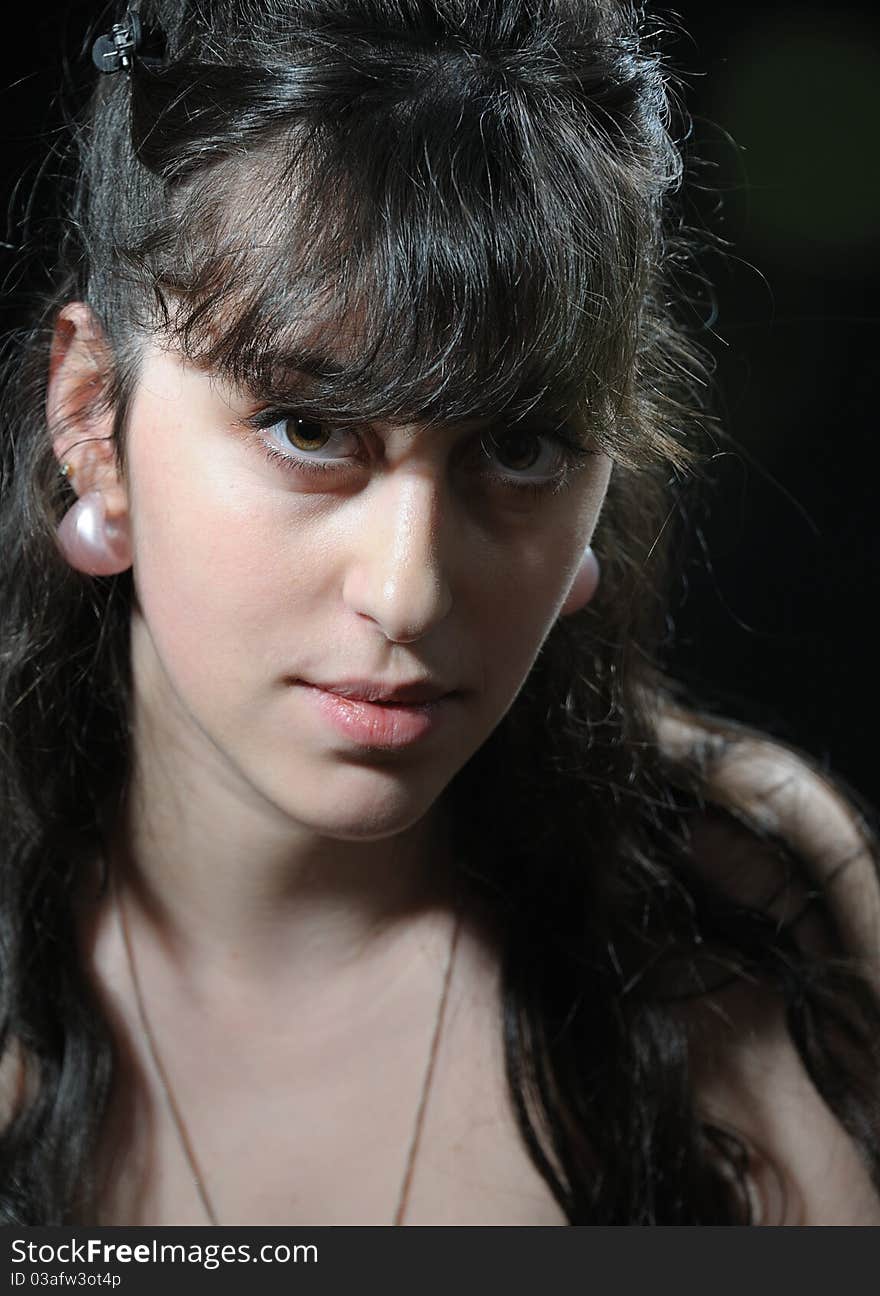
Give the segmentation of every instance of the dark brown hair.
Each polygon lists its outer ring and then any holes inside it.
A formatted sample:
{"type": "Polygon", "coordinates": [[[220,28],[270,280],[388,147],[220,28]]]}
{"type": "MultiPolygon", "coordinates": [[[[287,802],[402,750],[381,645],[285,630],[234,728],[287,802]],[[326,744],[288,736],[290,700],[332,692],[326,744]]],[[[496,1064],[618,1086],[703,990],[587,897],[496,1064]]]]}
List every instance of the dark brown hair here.
{"type": "Polygon", "coordinates": [[[632,5],[592,0],[144,0],[139,12],[162,61],[98,79],[73,141],[76,183],[60,238],[55,289],[29,333],[17,339],[4,404],[0,691],[0,1020],[5,1046],[18,1042],[28,1057],[33,1090],[0,1138],[0,1219],[36,1225],[89,1217],[93,1158],[114,1068],[109,1033],[77,963],[71,898],[76,878],[123,799],[127,777],[129,575],[93,581],[66,568],[53,535],[65,503],[43,415],[49,335],[59,305],[85,299],[102,324],[114,359],[103,398],[113,403],[120,455],[142,338],[157,332],[194,361],[265,390],[293,362],[308,375],[302,399],[339,419],[541,418],[566,425],[617,463],[595,542],[604,577],[592,607],[555,626],[511,711],[448,789],[468,897],[490,908],[504,939],[503,1026],[512,1099],[531,1155],[571,1223],[723,1223],[746,1219],[743,1143],[700,1117],[690,1080],[688,1034],[679,1003],[731,976],[761,978],[786,1001],[793,1038],[815,1081],[878,1170],[877,1138],[849,1056],[868,1057],[878,1011],[856,975],[803,952],[796,930],[717,893],[693,865],[692,823],[708,809],[712,745],[697,759],[673,759],[659,743],[654,719],[670,693],[658,659],[667,628],[666,573],[683,472],[696,461],[705,364],[671,306],[689,261],[674,202],[681,177],[670,86],[657,43],[632,5]],[[327,364],[343,330],[346,367],[327,364]]]}

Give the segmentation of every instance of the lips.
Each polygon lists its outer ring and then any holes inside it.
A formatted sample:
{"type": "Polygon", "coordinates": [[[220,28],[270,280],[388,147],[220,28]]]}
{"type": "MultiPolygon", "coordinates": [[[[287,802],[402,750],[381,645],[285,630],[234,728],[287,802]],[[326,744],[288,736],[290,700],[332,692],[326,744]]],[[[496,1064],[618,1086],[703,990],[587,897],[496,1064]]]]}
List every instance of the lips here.
{"type": "Polygon", "coordinates": [[[449,722],[456,712],[458,695],[435,682],[415,681],[392,685],[375,681],[347,681],[328,685],[296,681],[298,693],[310,703],[337,737],[343,739],[348,748],[392,751],[414,746],[435,733],[449,729],[449,722]]]}
{"type": "Polygon", "coordinates": [[[378,681],[352,680],[330,683],[303,681],[321,690],[349,700],[389,706],[398,705],[416,706],[434,702],[455,692],[447,686],[434,681],[422,679],[396,684],[378,681]]]}

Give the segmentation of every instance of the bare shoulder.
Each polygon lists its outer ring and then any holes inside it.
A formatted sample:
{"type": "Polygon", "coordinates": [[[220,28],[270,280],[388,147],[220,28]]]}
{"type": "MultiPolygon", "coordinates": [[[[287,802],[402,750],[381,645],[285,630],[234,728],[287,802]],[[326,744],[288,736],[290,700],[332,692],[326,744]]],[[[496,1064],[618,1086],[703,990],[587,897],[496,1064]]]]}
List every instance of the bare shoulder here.
{"type": "Polygon", "coordinates": [[[31,1081],[27,1074],[23,1050],[14,1040],[7,1048],[0,1059],[0,1127],[6,1127],[19,1111],[31,1090],[31,1081]]]}
{"type": "MultiPolygon", "coordinates": [[[[660,715],[658,727],[662,748],[680,758],[697,757],[706,772],[708,791],[714,804],[746,817],[774,837],[789,844],[808,871],[808,880],[821,890],[834,919],[843,952],[858,961],[880,990],[880,884],[877,841],[861,811],[836,785],[803,756],[762,734],[668,707],[660,715]]],[[[721,886],[739,890],[745,900],[776,882],[772,852],[762,849],[753,837],[710,823],[698,825],[698,859],[721,886]]]]}
{"type": "MultiPolygon", "coordinates": [[[[860,809],[805,758],[764,736],[671,708],[662,713],[658,730],[662,747],[676,759],[695,760],[705,772],[710,801],[732,813],[697,824],[694,835],[694,863],[713,885],[737,900],[769,911],[782,923],[800,911],[806,891],[818,891],[825,899],[803,943],[818,957],[842,955],[852,960],[880,994],[880,891],[875,840],[860,809]],[[787,842],[804,868],[799,878],[787,875],[771,840],[787,842]],[[738,816],[767,832],[768,842],[737,826],[738,816]]],[[[700,1107],[709,1121],[745,1136],[758,1217],[767,1223],[880,1225],[880,1199],[862,1153],[813,1083],[794,1044],[780,996],[740,980],[704,997],[693,1011],[693,1077],[700,1107]]]]}

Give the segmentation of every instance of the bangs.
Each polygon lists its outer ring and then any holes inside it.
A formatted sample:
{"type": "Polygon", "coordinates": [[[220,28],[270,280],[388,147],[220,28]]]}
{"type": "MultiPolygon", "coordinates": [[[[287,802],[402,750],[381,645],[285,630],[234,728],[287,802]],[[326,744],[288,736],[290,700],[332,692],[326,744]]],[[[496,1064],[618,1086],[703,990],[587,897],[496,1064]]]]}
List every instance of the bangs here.
{"type": "MultiPolygon", "coordinates": [[[[341,421],[382,419],[426,422],[533,417],[567,421],[589,441],[615,455],[621,452],[645,287],[645,244],[650,225],[608,152],[584,137],[584,121],[555,116],[552,131],[537,131],[534,105],[522,104],[513,90],[487,99],[450,92],[447,113],[437,112],[438,86],[432,84],[430,100],[401,96],[393,112],[372,113],[364,105],[263,138],[252,147],[175,177],[164,228],[137,252],[138,263],[149,262],[162,332],[194,363],[215,369],[240,387],[296,397],[341,421]]],[[[468,70],[443,68],[443,76],[468,77],[468,70]]]]}

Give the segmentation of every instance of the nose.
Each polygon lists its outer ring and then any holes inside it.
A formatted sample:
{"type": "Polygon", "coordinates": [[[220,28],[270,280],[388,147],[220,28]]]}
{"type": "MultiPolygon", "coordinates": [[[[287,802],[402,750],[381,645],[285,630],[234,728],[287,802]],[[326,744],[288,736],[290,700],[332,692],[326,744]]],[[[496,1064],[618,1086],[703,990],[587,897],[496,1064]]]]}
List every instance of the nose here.
{"type": "Polygon", "coordinates": [[[347,567],[343,589],[344,600],[352,610],[376,623],[389,642],[408,643],[421,639],[448,615],[453,602],[444,555],[444,487],[435,474],[424,467],[394,470],[384,479],[373,483],[370,498],[356,524],[352,538],[352,558],[347,567]]]}

